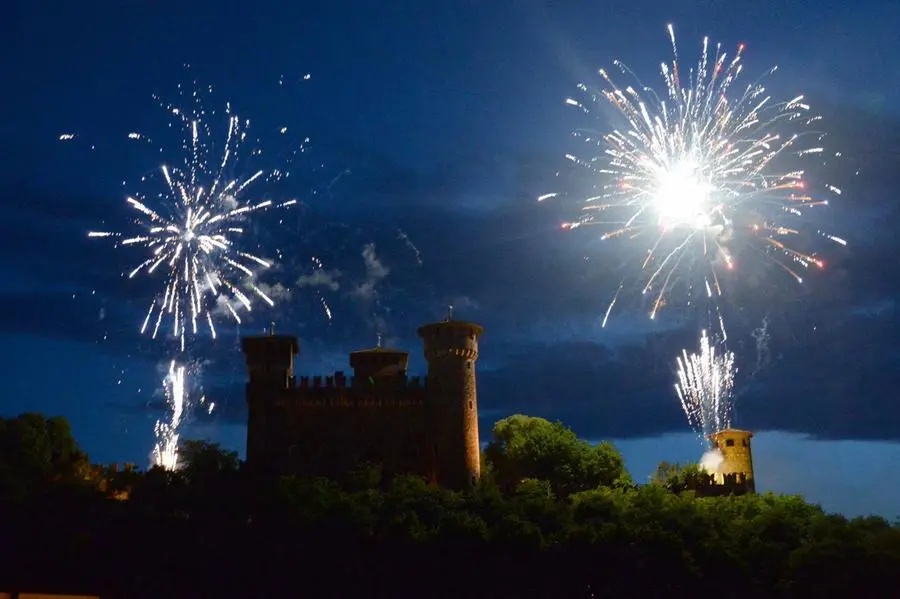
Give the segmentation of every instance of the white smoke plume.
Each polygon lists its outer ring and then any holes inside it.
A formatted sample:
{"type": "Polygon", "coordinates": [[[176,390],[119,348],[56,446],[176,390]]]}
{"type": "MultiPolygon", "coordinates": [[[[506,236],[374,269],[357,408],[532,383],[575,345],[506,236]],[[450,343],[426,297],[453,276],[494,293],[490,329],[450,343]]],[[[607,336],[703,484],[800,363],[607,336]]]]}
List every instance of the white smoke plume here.
{"type": "Polygon", "coordinates": [[[699,465],[706,473],[713,474],[717,473],[719,468],[724,460],[724,457],[718,449],[714,449],[704,453],[699,462],[699,465]]]}

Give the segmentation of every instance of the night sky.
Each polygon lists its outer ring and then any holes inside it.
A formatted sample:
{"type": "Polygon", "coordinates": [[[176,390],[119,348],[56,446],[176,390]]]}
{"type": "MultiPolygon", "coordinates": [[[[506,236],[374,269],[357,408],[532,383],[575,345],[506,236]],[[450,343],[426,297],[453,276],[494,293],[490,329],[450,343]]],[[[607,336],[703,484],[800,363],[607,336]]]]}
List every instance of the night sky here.
{"type": "Polygon", "coordinates": [[[645,480],[660,460],[685,462],[699,458],[702,447],[688,428],[673,391],[673,356],[696,343],[698,323],[693,312],[673,304],[650,322],[644,305],[625,306],[604,330],[599,326],[625,260],[621,246],[599,241],[594,229],[560,232],[560,223],[578,216],[577,197],[537,203],[536,196],[567,186],[565,154],[577,149],[570,132],[582,122],[565,101],[582,79],[597,84],[596,71],[620,57],[655,86],[659,62],[671,58],[665,24],[674,23],[683,62],[693,62],[704,34],[728,49],[743,41],[748,78],[780,65],[769,87],[778,98],[803,94],[826,118],[827,144],[846,159],[833,175],[845,193],[820,218],[850,245],[827,250],[828,267],[799,286],[775,269],[736,279],[727,298],[732,349],[738,358],[736,426],[756,431],[753,454],[761,488],[800,494],[834,511],[900,516],[900,350],[896,300],[900,285],[897,185],[900,171],[900,5],[877,0],[737,3],[468,1],[307,3],[210,1],[135,2],[13,3],[3,14],[0,191],[4,202],[0,302],[0,350],[6,388],[0,396],[0,415],[31,411],[65,415],[94,462],[148,461],[154,421],[163,414],[160,381],[175,345],[140,337],[139,328],[156,281],[129,281],[121,277],[142,255],[86,236],[89,229],[129,229],[122,184],[159,165],[125,138],[132,130],[165,137],[167,120],[150,95],[173,96],[180,81],[210,84],[263,134],[287,127],[294,139],[310,138],[309,148],[279,192],[302,200],[296,209],[255,219],[249,239],[284,256],[263,281],[277,290],[277,306],[190,348],[189,357],[201,365],[203,393],[217,404],[211,415],[197,415],[185,433],[244,451],[242,334],[259,334],[274,320],[279,332],[297,334],[302,342],[297,374],[326,374],[347,367],[347,352],[374,345],[377,337],[410,351],[412,375],[426,372],[415,327],[444,317],[451,302],[457,317],[485,325],[478,369],[483,439],[496,419],[516,412],[562,420],[587,440],[614,439],[636,480],[645,480]]]}

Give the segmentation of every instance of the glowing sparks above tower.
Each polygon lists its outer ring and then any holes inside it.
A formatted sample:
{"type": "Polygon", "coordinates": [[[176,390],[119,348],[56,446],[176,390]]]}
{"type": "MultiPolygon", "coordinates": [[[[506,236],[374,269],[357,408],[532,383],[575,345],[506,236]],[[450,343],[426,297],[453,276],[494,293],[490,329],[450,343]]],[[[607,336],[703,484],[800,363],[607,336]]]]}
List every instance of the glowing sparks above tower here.
{"type": "Polygon", "coordinates": [[[690,354],[684,349],[681,357],[677,358],[678,380],[675,389],[689,423],[704,440],[710,435],[730,427],[733,402],[734,370],[734,354],[725,350],[720,353],[716,351],[716,347],[705,331],[701,332],[699,353],[690,354]]]}

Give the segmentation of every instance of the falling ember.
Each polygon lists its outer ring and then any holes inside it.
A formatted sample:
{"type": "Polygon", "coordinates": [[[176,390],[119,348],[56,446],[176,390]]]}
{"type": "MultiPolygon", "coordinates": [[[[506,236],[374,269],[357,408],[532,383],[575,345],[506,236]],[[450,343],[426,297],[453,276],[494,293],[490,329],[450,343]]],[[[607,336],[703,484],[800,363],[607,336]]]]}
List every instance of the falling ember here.
{"type": "Polygon", "coordinates": [[[675,389],[689,423],[705,442],[708,435],[730,426],[733,403],[734,363],[734,354],[725,350],[719,354],[704,329],[701,334],[699,353],[688,354],[687,350],[682,350],[682,355],[676,359],[678,381],[675,385],[675,389]]]}
{"type": "MultiPolygon", "coordinates": [[[[796,269],[822,264],[817,258],[792,248],[783,237],[800,235],[799,217],[813,207],[827,205],[827,199],[813,197],[801,163],[805,159],[823,159],[822,134],[811,127],[820,120],[799,95],[788,101],[775,101],[758,81],[741,88],[736,82],[743,69],[741,44],[732,57],[704,39],[702,52],[695,67],[686,71],[680,69],[673,27],[668,27],[674,58],[671,64],[661,64],[662,89],[658,91],[641,83],[627,65],[615,60],[616,68],[635,82],[621,89],[604,69],[599,71],[605,88],[597,90],[578,84],[586,100],[566,99],[567,104],[589,114],[593,105],[610,103],[627,125],[600,135],[579,130],[575,135],[600,152],[588,159],[567,153],[566,158],[596,174],[598,191],[585,200],[582,217],[562,227],[571,230],[587,224],[609,226],[600,239],[642,239],[639,268],[644,293],[653,293],[651,319],[666,302],[666,296],[679,282],[690,288],[695,281],[682,281],[689,276],[715,281],[715,268],[735,269],[730,244],[751,243],[799,282],[803,281],[796,269]],[[791,226],[777,222],[787,218],[791,226]]],[[[840,188],[823,183],[821,192],[840,195],[840,188]]],[[[706,287],[713,302],[721,292],[718,284],[706,287]]],[[[823,233],[830,240],[844,246],[844,240],[823,233]]],[[[603,319],[619,296],[618,289],[603,319]]],[[[546,200],[555,194],[543,194],[538,200],[546,200]]]]}

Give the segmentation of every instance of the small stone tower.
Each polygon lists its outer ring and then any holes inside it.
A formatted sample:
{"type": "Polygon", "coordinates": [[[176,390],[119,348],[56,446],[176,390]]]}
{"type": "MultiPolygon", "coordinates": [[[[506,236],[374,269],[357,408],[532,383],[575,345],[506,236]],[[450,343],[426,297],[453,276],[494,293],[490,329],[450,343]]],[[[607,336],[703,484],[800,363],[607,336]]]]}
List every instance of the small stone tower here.
{"type": "Polygon", "coordinates": [[[350,356],[350,364],[354,371],[354,377],[353,382],[354,386],[369,386],[390,381],[398,382],[405,381],[407,375],[408,359],[408,352],[392,349],[382,348],[380,345],[374,348],[352,352],[350,356]]]}
{"type": "Polygon", "coordinates": [[[293,388],[295,383],[293,367],[295,356],[300,354],[296,337],[283,335],[275,335],[273,329],[270,335],[246,337],[242,339],[242,346],[249,375],[247,386],[248,420],[246,458],[248,464],[253,464],[261,458],[265,459],[269,452],[266,430],[273,395],[282,390],[293,388]]]}
{"type": "Polygon", "coordinates": [[[732,487],[743,492],[755,493],[755,486],[750,439],[754,436],[751,432],[728,428],[713,434],[708,437],[713,444],[722,454],[723,460],[714,476],[717,484],[732,487]]]}
{"type": "Polygon", "coordinates": [[[436,477],[443,486],[454,489],[468,488],[480,475],[480,449],[478,429],[475,365],[478,355],[478,338],[483,332],[483,328],[475,324],[452,320],[452,312],[445,321],[420,327],[417,333],[424,341],[424,355],[428,363],[426,409],[428,413],[430,450],[436,477]]]}

